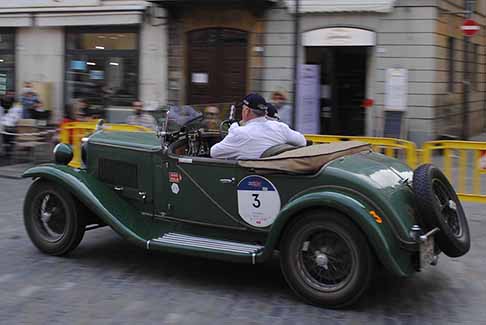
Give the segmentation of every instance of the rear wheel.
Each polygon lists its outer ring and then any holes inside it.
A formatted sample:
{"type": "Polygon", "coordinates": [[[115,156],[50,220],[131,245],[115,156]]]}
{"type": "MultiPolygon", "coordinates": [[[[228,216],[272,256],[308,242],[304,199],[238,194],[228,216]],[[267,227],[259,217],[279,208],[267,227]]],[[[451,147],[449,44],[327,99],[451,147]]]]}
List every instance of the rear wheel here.
{"type": "Polygon", "coordinates": [[[444,174],[436,167],[430,164],[425,164],[420,166],[414,171],[413,182],[413,188],[416,196],[417,204],[421,219],[428,231],[438,226],[440,230],[436,235],[437,244],[444,253],[450,257],[458,257],[467,253],[470,248],[470,234],[466,216],[460,201],[454,189],[444,174]]]}
{"type": "Polygon", "coordinates": [[[287,229],[283,239],[281,257],[281,265],[283,273],[289,285],[295,293],[306,301],[317,305],[334,308],[339,308],[352,304],[361,296],[368,286],[373,273],[374,261],[371,251],[365,238],[359,229],[344,215],[331,211],[316,211],[305,216],[287,229]]]}
{"type": "Polygon", "coordinates": [[[43,252],[52,255],[63,255],[68,253],[77,247],[82,239],[85,231],[85,224],[83,218],[78,213],[78,203],[69,192],[61,189],[53,183],[40,180],[33,183],[27,193],[24,203],[24,224],[27,232],[31,240],[36,247],[43,252]]]}

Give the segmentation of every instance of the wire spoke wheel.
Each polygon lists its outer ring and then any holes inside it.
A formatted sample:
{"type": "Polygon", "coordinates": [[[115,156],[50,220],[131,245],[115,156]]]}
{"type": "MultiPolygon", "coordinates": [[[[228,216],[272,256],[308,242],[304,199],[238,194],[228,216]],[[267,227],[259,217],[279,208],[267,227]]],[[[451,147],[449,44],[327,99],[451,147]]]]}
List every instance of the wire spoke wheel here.
{"type": "Polygon", "coordinates": [[[374,264],[373,256],[363,233],[345,216],[334,211],[322,211],[316,210],[301,218],[286,230],[282,240],[281,259],[282,271],[289,285],[297,295],[310,303],[333,308],[340,308],[354,303],[366,289],[370,281],[374,264]]]}
{"type": "Polygon", "coordinates": [[[308,236],[308,240],[304,240],[301,246],[299,261],[301,267],[310,285],[314,286],[319,290],[335,290],[344,284],[349,277],[353,267],[353,259],[352,252],[344,239],[337,234],[326,230],[317,232],[308,236]]]}
{"type": "Polygon", "coordinates": [[[414,171],[413,182],[413,188],[415,195],[419,218],[426,231],[436,228],[440,230],[434,237],[437,244],[441,251],[451,257],[458,257],[467,253],[470,248],[470,236],[468,224],[464,210],[454,189],[444,174],[436,167],[430,164],[425,164],[420,166],[414,171]]]}
{"type": "Polygon", "coordinates": [[[84,234],[85,228],[85,224],[83,216],[78,215],[78,211],[81,211],[79,202],[75,200],[69,191],[63,190],[59,185],[42,180],[37,180],[32,184],[27,193],[24,203],[24,224],[27,232],[31,240],[36,247],[43,252],[52,255],[62,255],[66,254],[78,246],[84,234]]]}
{"type": "Polygon", "coordinates": [[[59,241],[64,235],[66,227],[66,222],[65,209],[62,203],[54,193],[47,192],[41,195],[37,198],[38,202],[34,202],[34,206],[39,206],[36,220],[34,224],[39,232],[39,233],[46,241],[53,242],[59,241]]]}

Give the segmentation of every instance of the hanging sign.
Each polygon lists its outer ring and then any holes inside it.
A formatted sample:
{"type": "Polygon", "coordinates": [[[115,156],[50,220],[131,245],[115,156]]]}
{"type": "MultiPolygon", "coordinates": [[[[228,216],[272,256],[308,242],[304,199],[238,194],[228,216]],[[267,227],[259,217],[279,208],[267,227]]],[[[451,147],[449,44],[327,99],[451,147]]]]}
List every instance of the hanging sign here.
{"type": "Polygon", "coordinates": [[[244,221],[252,226],[262,228],[270,226],[274,221],[280,211],[281,203],[279,194],[275,186],[267,179],[261,176],[256,175],[252,175],[246,177],[240,181],[237,188],[238,210],[239,214],[244,221]]]}
{"type": "Polygon", "coordinates": [[[296,118],[295,129],[302,133],[315,134],[320,134],[320,120],[319,116],[320,106],[320,65],[314,65],[302,64],[299,65],[297,95],[296,118]]]}

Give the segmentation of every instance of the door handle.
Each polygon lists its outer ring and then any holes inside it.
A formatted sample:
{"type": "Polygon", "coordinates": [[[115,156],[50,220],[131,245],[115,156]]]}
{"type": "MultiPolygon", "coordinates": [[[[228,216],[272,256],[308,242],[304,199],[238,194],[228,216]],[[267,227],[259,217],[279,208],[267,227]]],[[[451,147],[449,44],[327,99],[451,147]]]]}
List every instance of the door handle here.
{"type": "Polygon", "coordinates": [[[139,194],[138,195],[144,200],[146,200],[147,196],[146,194],[148,193],[141,191],[137,193],[139,194]]]}
{"type": "Polygon", "coordinates": [[[116,191],[123,191],[124,189],[124,187],[120,186],[115,186],[114,189],[116,191]]]}
{"type": "Polygon", "coordinates": [[[230,179],[228,178],[224,178],[218,180],[223,184],[230,184],[235,182],[235,178],[234,177],[230,179]]]}

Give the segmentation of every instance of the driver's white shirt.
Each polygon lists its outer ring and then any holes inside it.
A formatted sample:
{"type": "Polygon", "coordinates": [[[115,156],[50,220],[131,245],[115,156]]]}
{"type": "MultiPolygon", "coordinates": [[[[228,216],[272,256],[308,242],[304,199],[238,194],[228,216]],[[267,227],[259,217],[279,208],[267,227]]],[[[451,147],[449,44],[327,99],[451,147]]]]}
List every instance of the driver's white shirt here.
{"type": "Polygon", "coordinates": [[[306,146],[306,140],[302,134],[289,128],[285,123],[269,120],[264,117],[259,117],[248,121],[243,127],[234,122],[229,129],[228,134],[222,141],[211,147],[211,157],[215,158],[236,159],[259,159],[262,153],[266,150],[273,146],[286,143],[297,146],[306,146]]]}

